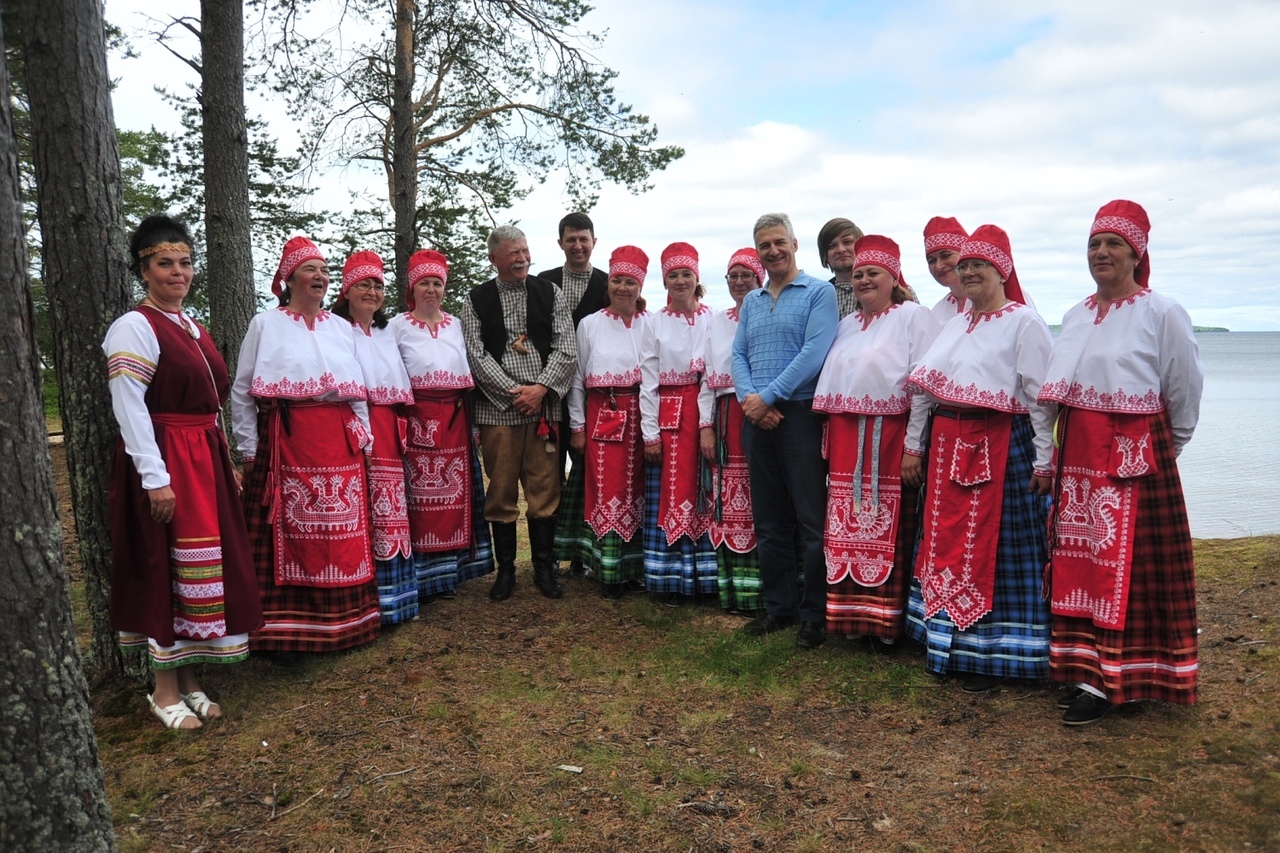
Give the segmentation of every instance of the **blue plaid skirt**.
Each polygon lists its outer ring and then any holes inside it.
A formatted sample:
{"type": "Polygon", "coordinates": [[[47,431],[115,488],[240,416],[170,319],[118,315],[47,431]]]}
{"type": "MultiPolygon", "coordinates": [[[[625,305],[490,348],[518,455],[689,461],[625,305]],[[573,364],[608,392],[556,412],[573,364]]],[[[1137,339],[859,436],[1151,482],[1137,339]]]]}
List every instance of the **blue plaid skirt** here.
{"type": "Polygon", "coordinates": [[[1027,490],[1034,467],[1033,433],[1028,415],[1018,415],[1013,418],[996,557],[995,591],[992,611],[964,631],[958,630],[944,609],[926,621],[919,583],[913,580],[908,605],[906,634],[927,646],[927,671],[941,675],[949,671],[1043,680],[1048,677],[1050,618],[1047,601],[1042,598],[1043,573],[1047,560],[1046,526],[1050,499],[1032,494],[1027,490]]]}
{"type": "Polygon", "coordinates": [[[674,544],[668,545],[665,532],[658,526],[658,512],[660,488],[661,466],[645,464],[645,508],[643,528],[644,567],[646,590],[651,593],[678,593],[689,597],[718,596],[718,568],[716,552],[712,545],[708,534],[704,533],[695,541],[687,536],[680,537],[674,544]]]}
{"type": "Polygon", "coordinates": [[[419,611],[419,595],[414,563],[411,558],[398,554],[391,559],[384,561],[375,561],[380,618],[383,625],[394,624],[409,621],[416,617],[419,611]]]}

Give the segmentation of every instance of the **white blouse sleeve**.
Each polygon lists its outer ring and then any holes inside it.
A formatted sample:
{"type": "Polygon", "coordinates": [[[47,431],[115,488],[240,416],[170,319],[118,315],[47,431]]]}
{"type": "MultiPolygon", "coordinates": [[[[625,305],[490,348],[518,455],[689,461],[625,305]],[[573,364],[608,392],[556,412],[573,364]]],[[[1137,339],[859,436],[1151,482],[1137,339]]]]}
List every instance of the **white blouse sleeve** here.
{"type": "Polygon", "coordinates": [[[584,364],[589,363],[591,348],[588,325],[585,321],[576,331],[577,360],[573,378],[569,387],[567,397],[570,427],[572,432],[579,432],[585,430],[585,383],[584,364]]]}
{"type": "Polygon", "coordinates": [[[113,409],[126,450],[141,478],[142,487],[148,491],[170,485],[170,478],[155,437],[154,427],[144,398],[160,357],[159,345],[150,323],[136,311],[130,311],[115,321],[109,329],[102,347],[108,359],[109,387],[113,409]]]}
{"type": "Polygon", "coordinates": [[[1161,393],[1170,417],[1175,454],[1179,454],[1192,437],[1198,421],[1204,378],[1204,366],[1199,356],[1192,323],[1185,309],[1175,303],[1160,316],[1159,332],[1161,393]]]}
{"type": "Polygon", "coordinates": [[[641,346],[641,381],[640,396],[641,428],[642,438],[645,444],[652,444],[660,440],[658,425],[659,407],[658,387],[659,383],[660,362],[657,337],[657,314],[645,324],[641,346]]]}
{"type": "Polygon", "coordinates": [[[1036,451],[1034,471],[1037,475],[1052,476],[1052,426],[1057,413],[1057,404],[1041,404],[1036,401],[1045,378],[1053,344],[1052,336],[1043,320],[1036,314],[1024,321],[1019,331],[1015,357],[1017,374],[1023,398],[1028,404],[1030,418],[1034,432],[1034,446],[1036,451]]]}
{"type": "Polygon", "coordinates": [[[250,392],[262,330],[264,315],[259,314],[251,321],[240,349],[235,378],[231,389],[232,433],[238,449],[245,461],[251,461],[255,458],[258,441],[256,402],[250,392]]]}
{"type": "MultiPolygon", "coordinates": [[[[908,334],[910,350],[908,376],[916,369],[941,329],[934,314],[926,308],[912,312],[908,328],[908,334]]],[[[916,456],[925,456],[927,442],[925,434],[933,401],[927,394],[917,393],[912,396],[904,448],[906,453],[916,456]]]]}

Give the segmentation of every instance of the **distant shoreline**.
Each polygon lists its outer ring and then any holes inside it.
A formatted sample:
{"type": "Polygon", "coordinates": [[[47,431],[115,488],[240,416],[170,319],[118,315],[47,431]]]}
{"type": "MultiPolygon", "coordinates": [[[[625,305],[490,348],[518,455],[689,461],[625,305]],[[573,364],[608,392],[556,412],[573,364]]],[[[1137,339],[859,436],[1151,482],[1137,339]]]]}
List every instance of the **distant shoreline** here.
{"type": "MultiPolygon", "coordinates": [[[[1193,331],[1197,333],[1226,333],[1232,331],[1225,327],[1199,326],[1193,326],[1193,331]]],[[[1060,332],[1062,328],[1062,324],[1049,324],[1049,329],[1055,334],[1060,332]]]]}

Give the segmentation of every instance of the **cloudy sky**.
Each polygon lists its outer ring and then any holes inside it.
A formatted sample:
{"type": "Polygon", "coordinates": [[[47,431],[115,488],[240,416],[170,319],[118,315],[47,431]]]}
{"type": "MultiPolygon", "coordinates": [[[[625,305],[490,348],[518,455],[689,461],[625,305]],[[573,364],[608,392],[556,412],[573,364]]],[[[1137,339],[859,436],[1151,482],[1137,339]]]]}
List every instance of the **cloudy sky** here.
{"type": "MultiPolygon", "coordinates": [[[[755,216],[774,209],[789,212],[799,233],[801,267],[819,275],[815,236],[827,218],[847,215],[868,232],[892,236],[904,249],[904,275],[929,303],[942,294],[924,264],[921,229],[932,215],[955,215],[969,228],[992,222],[1008,230],[1021,281],[1050,323],[1091,290],[1083,250],[1094,211],[1111,198],[1130,198],[1144,205],[1152,218],[1153,285],[1183,302],[1197,324],[1280,331],[1280,2],[1160,0],[900,0],[896,2],[709,0],[607,1],[587,16],[586,28],[609,34],[598,58],[619,73],[618,95],[657,122],[663,143],[683,145],[687,156],[653,178],[654,189],[640,197],[606,188],[595,211],[600,266],[616,244],[638,244],[655,258],[670,241],[685,240],[698,246],[713,305],[730,304],[721,276],[730,252],[749,243],[755,216]]],[[[154,81],[180,79],[184,69],[141,35],[133,37],[142,58],[114,63],[117,121],[126,128],[173,126],[149,91],[154,81]]],[[[511,212],[529,235],[536,267],[559,265],[554,228],[567,202],[553,180],[511,212]]],[[[107,0],[107,19],[129,30],[144,27],[141,0],[107,0]]],[[[349,171],[322,178],[331,203],[347,185],[381,180],[349,171]]],[[[662,287],[652,273],[646,289],[662,287]]]]}

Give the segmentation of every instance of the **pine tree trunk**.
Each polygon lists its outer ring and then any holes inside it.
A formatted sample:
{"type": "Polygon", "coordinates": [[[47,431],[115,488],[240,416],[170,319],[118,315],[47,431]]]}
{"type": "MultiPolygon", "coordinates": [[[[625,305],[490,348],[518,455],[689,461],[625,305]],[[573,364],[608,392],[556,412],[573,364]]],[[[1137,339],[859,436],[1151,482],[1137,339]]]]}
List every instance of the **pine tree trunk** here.
{"type": "Polygon", "coordinates": [[[229,368],[234,372],[241,343],[256,309],[250,230],[248,157],[244,96],[244,44],[243,3],[239,0],[201,0],[201,47],[206,251],[206,274],[210,311],[210,331],[229,368]]]}
{"type": "Polygon", "coordinates": [[[26,66],[40,227],[43,244],[43,277],[48,297],[75,525],[93,630],[88,672],[96,679],[114,675],[144,676],[141,660],[121,656],[107,616],[111,553],[107,493],[112,447],[118,432],[106,384],[106,362],[100,346],[110,323],[130,307],[131,297],[122,212],[121,175],[108,83],[101,3],[72,0],[43,0],[10,5],[26,66]]]}
{"type": "Polygon", "coordinates": [[[418,195],[416,140],[412,98],[415,75],[414,55],[415,43],[414,20],[415,0],[396,0],[395,59],[391,115],[393,138],[393,166],[391,178],[395,236],[395,274],[402,307],[407,296],[409,259],[416,247],[416,218],[418,195]]]}
{"type": "MultiPolygon", "coordinates": [[[[88,692],[75,639],[40,393],[40,363],[20,212],[16,149],[8,100],[0,101],[0,282],[0,303],[8,307],[0,328],[0,452],[0,517],[5,518],[6,542],[0,554],[0,692],[0,851],[115,850],[110,811],[107,806],[88,702],[88,692]]],[[[0,30],[0,91],[9,92],[9,83],[0,30]]],[[[99,16],[96,36],[103,38],[99,16]]]]}

